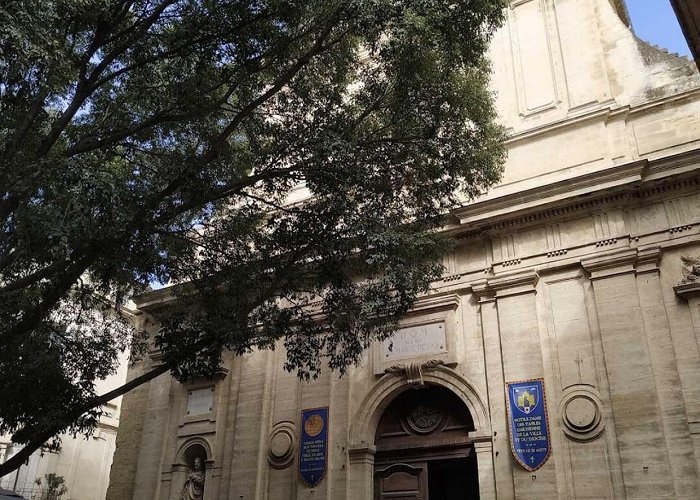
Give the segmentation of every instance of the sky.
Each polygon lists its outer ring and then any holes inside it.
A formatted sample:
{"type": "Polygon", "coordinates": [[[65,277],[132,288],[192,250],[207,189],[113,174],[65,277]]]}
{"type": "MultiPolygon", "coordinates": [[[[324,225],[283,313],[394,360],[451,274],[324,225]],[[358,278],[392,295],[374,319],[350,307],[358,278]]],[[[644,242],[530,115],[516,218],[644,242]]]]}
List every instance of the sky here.
{"type": "Polygon", "coordinates": [[[690,56],[690,52],[669,0],[626,0],[632,22],[633,28],[638,37],[648,42],[666,49],[673,53],[677,53],[681,55],[690,56]]]}

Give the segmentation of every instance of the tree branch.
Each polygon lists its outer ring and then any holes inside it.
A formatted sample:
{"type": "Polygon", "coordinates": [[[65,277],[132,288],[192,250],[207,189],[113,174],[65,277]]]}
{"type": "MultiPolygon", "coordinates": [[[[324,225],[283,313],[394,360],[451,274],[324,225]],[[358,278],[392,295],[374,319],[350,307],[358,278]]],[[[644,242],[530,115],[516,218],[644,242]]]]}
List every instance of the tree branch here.
{"type": "Polygon", "coordinates": [[[28,460],[30,456],[52,437],[68,428],[70,424],[86,412],[96,407],[101,406],[122,395],[153,379],[169,370],[168,365],[159,365],[148,372],[103,395],[94,398],[90,400],[84,405],[68,414],[62,421],[58,422],[41,432],[33,438],[17,453],[5,462],[0,465],[0,478],[19,468],[22,464],[28,460]]]}

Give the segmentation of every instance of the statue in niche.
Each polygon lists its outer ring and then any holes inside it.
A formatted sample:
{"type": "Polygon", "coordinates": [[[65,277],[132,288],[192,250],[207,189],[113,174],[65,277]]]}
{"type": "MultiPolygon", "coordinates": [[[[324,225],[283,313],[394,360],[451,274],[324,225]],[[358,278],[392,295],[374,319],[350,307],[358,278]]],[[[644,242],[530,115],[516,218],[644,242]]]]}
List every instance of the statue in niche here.
{"type": "Polygon", "coordinates": [[[683,263],[682,274],[682,281],[678,284],[700,283],[700,258],[696,258],[685,255],[681,255],[681,259],[683,263]]]}
{"type": "Polygon", "coordinates": [[[204,479],[205,481],[204,471],[201,458],[196,456],[192,469],[188,473],[180,498],[182,500],[202,500],[204,491],[204,479]]]}

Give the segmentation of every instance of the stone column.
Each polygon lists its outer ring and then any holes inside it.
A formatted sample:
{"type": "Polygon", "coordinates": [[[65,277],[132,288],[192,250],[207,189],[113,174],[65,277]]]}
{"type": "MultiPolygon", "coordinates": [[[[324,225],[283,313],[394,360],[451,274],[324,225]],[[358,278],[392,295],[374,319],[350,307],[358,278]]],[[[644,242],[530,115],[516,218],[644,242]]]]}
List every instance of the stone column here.
{"type": "Polygon", "coordinates": [[[375,454],[376,450],[374,446],[352,449],[348,450],[350,469],[348,476],[348,500],[366,500],[374,498],[374,470],[375,454]]]}
{"type": "Polygon", "coordinates": [[[632,249],[582,261],[583,267],[589,272],[593,287],[608,378],[624,483],[627,498],[644,499],[674,498],[675,495],[655,377],[639,296],[635,271],[637,252],[632,249]]]}

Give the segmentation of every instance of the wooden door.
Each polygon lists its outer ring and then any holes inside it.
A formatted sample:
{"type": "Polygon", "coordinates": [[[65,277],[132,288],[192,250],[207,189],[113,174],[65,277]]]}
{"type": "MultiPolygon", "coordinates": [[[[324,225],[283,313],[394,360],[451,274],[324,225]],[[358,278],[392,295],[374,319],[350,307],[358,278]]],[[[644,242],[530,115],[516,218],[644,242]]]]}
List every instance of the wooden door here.
{"type": "Polygon", "coordinates": [[[426,462],[413,462],[410,464],[399,463],[380,468],[375,468],[375,500],[428,500],[428,471],[426,462]]]}

